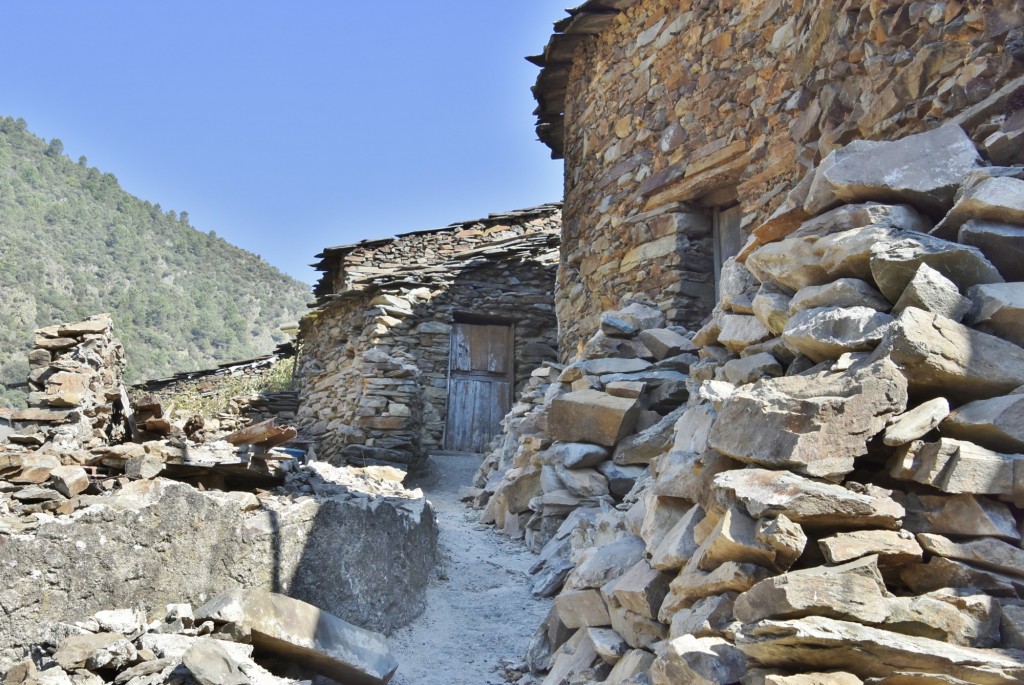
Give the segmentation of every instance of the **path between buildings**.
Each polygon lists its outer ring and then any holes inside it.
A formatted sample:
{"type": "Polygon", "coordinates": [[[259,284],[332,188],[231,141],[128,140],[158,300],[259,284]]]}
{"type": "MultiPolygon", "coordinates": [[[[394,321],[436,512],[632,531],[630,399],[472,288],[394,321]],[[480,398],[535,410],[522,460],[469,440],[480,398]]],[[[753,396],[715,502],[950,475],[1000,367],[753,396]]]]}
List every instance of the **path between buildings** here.
{"type": "Polygon", "coordinates": [[[527,570],[536,559],[521,543],[495,533],[491,527],[478,524],[479,512],[459,502],[458,489],[470,484],[480,460],[480,456],[452,455],[432,455],[426,474],[405,483],[410,488],[420,487],[434,507],[438,518],[440,562],[428,588],[426,612],[410,625],[397,631],[389,638],[393,654],[400,664],[391,685],[487,685],[507,683],[506,673],[509,662],[520,665],[532,634],[548,610],[551,602],[532,598],[527,570]]]}

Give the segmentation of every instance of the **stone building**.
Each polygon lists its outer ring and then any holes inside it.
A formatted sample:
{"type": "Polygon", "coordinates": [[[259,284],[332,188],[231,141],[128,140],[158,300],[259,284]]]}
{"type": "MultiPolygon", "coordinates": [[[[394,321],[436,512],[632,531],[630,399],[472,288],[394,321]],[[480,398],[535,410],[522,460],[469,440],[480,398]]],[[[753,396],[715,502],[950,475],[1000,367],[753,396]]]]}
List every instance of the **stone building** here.
{"type": "MultiPolygon", "coordinates": [[[[891,140],[950,122],[960,123],[996,164],[1020,162],[1019,117],[1004,116],[1020,105],[1024,14],[1020,0],[950,2],[755,0],[712,2],[697,0],[589,0],[560,21],[542,55],[530,59],[542,67],[534,92],[538,102],[538,135],[565,164],[564,226],[557,302],[564,356],[597,328],[597,316],[627,294],[644,295],[659,306],[671,322],[697,328],[715,303],[715,274],[724,259],[740,250],[750,230],[764,223],[811,168],[832,151],[856,139],[891,140]]],[[[809,215],[803,208],[789,208],[777,221],[790,226],[809,215]]]]}
{"type": "Polygon", "coordinates": [[[557,357],[553,295],[560,226],[560,205],[546,205],[435,229],[325,249],[315,267],[325,273],[315,287],[316,307],[301,323],[298,381],[300,390],[299,427],[317,440],[317,455],[323,459],[345,459],[350,462],[383,461],[416,467],[431,450],[479,452],[500,429],[500,422],[535,368],[557,357]]]}

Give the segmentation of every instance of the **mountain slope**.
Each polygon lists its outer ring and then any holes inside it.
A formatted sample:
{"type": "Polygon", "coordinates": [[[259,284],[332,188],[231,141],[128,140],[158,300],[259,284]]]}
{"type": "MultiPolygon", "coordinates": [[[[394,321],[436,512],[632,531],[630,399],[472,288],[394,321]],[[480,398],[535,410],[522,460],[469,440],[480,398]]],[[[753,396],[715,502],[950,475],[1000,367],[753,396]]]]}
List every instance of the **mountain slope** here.
{"type": "Polygon", "coordinates": [[[298,320],[309,296],[309,286],[287,276],[257,256],[189,226],[187,212],[178,215],[130,195],[120,187],[115,177],[88,166],[84,157],[77,164],[66,157],[59,139],[48,143],[27,131],[23,119],[0,118],[0,383],[25,381],[32,329],[60,321],[74,320],[107,310],[113,314],[117,333],[126,346],[130,381],[155,377],[266,353],[286,337],[279,326],[298,320]]]}

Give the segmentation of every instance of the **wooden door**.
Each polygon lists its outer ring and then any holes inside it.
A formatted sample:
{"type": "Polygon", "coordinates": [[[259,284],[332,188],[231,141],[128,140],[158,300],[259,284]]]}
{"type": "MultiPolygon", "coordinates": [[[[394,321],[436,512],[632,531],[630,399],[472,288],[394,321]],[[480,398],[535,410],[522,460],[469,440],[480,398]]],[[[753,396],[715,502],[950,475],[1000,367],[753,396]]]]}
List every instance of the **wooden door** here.
{"type": "Polygon", "coordinates": [[[500,421],[511,408],[513,375],[513,328],[508,325],[457,323],[452,327],[448,403],[445,448],[449,450],[464,452],[482,452],[487,443],[501,431],[500,421]]]}

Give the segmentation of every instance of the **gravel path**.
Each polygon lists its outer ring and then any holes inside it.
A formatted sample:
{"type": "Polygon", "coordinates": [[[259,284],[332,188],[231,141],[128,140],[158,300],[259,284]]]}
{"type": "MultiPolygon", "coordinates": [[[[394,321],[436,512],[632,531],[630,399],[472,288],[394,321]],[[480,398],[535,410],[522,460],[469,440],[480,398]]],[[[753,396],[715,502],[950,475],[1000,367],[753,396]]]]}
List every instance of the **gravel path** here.
{"type": "Polygon", "coordinates": [[[421,487],[436,510],[440,531],[439,546],[441,561],[427,592],[426,612],[410,625],[397,631],[389,638],[393,653],[400,665],[391,685],[487,685],[507,683],[508,666],[521,663],[531,636],[550,606],[550,601],[532,598],[527,570],[536,559],[521,543],[495,533],[491,527],[478,524],[479,513],[459,501],[458,490],[469,484],[480,461],[480,456],[452,455],[434,455],[426,474],[406,482],[407,488],[421,487]]]}

